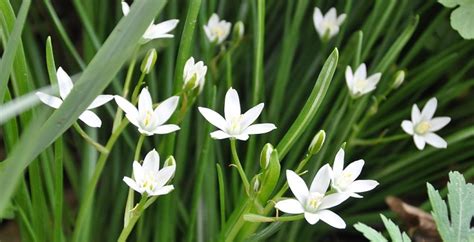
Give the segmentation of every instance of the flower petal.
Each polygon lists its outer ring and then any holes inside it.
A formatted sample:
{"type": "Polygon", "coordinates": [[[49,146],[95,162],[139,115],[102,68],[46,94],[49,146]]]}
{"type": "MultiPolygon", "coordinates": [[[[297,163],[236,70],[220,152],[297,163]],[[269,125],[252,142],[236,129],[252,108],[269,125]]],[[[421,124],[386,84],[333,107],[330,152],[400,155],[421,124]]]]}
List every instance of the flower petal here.
{"type": "Polygon", "coordinates": [[[313,17],[313,21],[315,26],[319,25],[323,20],[323,16],[321,10],[317,7],[315,7],[314,10],[313,17]]]}
{"type": "Polygon", "coordinates": [[[382,73],[376,73],[374,74],[369,77],[368,76],[367,82],[368,80],[369,85],[373,86],[374,90],[376,86],[377,85],[381,78],[382,73]]]}
{"type": "Polygon", "coordinates": [[[249,135],[244,133],[245,134],[236,135],[234,135],[232,136],[239,140],[245,141],[249,139],[249,135]]]}
{"type": "Polygon", "coordinates": [[[227,126],[227,123],[225,119],[218,113],[213,110],[206,108],[202,107],[198,107],[199,112],[202,114],[205,119],[213,125],[221,130],[226,130],[227,126]]]}
{"type": "Polygon", "coordinates": [[[167,185],[165,186],[164,186],[158,189],[155,189],[150,196],[154,196],[165,195],[169,193],[174,190],[174,186],[172,185],[167,185]]]}
{"type": "Polygon", "coordinates": [[[249,126],[256,121],[259,116],[261,113],[264,107],[264,103],[260,103],[247,111],[247,112],[244,113],[242,118],[241,125],[242,128],[245,128],[249,126]]]}
{"type": "Polygon", "coordinates": [[[143,193],[144,190],[140,188],[136,182],[132,179],[128,177],[124,177],[123,180],[129,187],[136,191],[140,193],[143,193]]]}
{"type": "Polygon", "coordinates": [[[101,127],[102,122],[101,121],[99,117],[94,113],[92,111],[86,110],[79,116],[79,119],[89,126],[95,128],[101,127]]]}
{"type": "Polygon", "coordinates": [[[154,148],[152,151],[148,152],[144,159],[142,168],[146,171],[150,172],[156,172],[159,170],[160,162],[160,158],[158,153],[154,148]]]}
{"type": "Polygon", "coordinates": [[[240,102],[238,94],[236,90],[231,88],[227,91],[225,98],[224,110],[225,112],[225,118],[228,122],[232,120],[232,118],[240,116],[241,114],[240,102]]]}
{"type": "Polygon", "coordinates": [[[346,225],[344,221],[340,216],[333,212],[329,210],[322,210],[317,213],[322,221],[335,228],[342,229],[343,229],[347,226],[346,225]]]}
{"type": "Polygon", "coordinates": [[[133,176],[135,180],[138,180],[143,179],[144,175],[144,171],[142,167],[138,161],[134,161],[132,167],[133,165],[133,176]]]}
{"type": "Polygon", "coordinates": [[[423,108],[422,112],[421,113],[422,119],[427,120],[433,119],[432,118],[436,110],[437,106],[437,99],[434,97],[428,100],[428,101],[423,108]]]}
{"type": "Polygon", "coordinates": [[[340,25],[343,23],[346,18],[346,14],[342,14],[338,16],[337,20],[337,24],[340,25]]]}
{"type": "Polygon", "coordinates": [[[451,118],[449,117],[438,117],[431,119],[430,124],[431,126],[430,131],[433,132],[437,131],[441,129],[447,125],[451,120],[451,118]]]}
{"type": "Polygon", "coordinates": [[[346,67],[345,76],[346,82],[349,89],[352,90],[353,88],[354,82],[354,78],[352,70],[350,66],[348,66],[346,67]]]}
{"type": "Polygon", "coordinates": [[[343,170],[344,160],[345,153],[343,149],[341,147],[336,155],[333,165],[333,175],[337,177],[338,176],[342,173],[343,170]]]}
{"type": "Polygon", "coordinates": [[[308,223],[312,225],[316,224],[319,220],[320,219],[319,215],[313,213],[305,212],[304,215],[305,218],[308,223]]]}
{"type": "Polygon", "coordinates": [[[402,120],[401,126],[402,128],[407,134],[412,135],[414,134],[414,130],[413,123],[411,121],[405,120],[403,122],[402,120]]]}
{"type": "Polygon", "coordinates": [[[325,194],[328,188],[330,180],[330,166],[327,164],[322,167],[319,170],[315,176],[311,184],[310,189],[311,192],[316,192],[321,194],[325,194]]]}
{"type": "Polygon", "coordinates": [[[276,203],[275,208],[286,213],[293,214],[299,214],[304,213],[304,209],[303,207],[298,200],[294,199],[286,199],[276,203]]]}
{"type": "Polygon", "coordinates": [[[426,142],[436,148],[447,148],[447,142],[442,138],[436,134],[434,133],[426,133],[424,137],[426,142]]]}
{"type": "Polygon", "coordinates": [[[159,104],[157,108],[153,111],[158,118],[158,125],[164,124],[165,122],[169,120],[173,113],[176,109],[179,102],[179,97],[177,96],[172,96],[159,104]]]}
{"type": "Polygon", "coordinates": [[[155,25],[155,24],[151,25],[147,30],[143,36],[143,38],[151,40],[153,39],[162,38],[172,38],[175,36],[167,33],[169,32],[176,28],[177,25],[179,21],[178,19],[172,19],[160,23],[155,25]]]}
{"type": "Polygon", "coordinates": [[[113,99],[115,97],[112,95],[98,95],[89,106],[87,109],[92,109],[103,105],[113,99]]]}
{"type": "Polygon", "coordinates": [[[290,188],[292,192],[298,200],[300,203],[304,203],[309,193],[307,186],[303,179],[294,172],[290,170],[286,170],[287,181],[290,188]]]}
{"type": "Polygon", "coordinates": [[[412,108],[411,115],[412,123],[414,123],[415,124],[420,122],[421,120],[421,113],[417,105],[415,103],[412,108]]]}
{"type": "Polygon", "coordinates": [[[135,117],[134,118],[136,121],[138,117],[138,111],[136,107],[123,97],[116,95],[114,98],[117,104],[125,113],[131,117],[135,117]]]}
{"type": "Polygon", "coordinates": [[[355,79],[359,79],[361,80],[366,79],[367,75],[367,69],[365,63],[362,63],[356,70],[354,76],[355,79]]]}
{"type": "Polygon", "coordinates": [[[219,130],[217,131],[211,132],[210,134],[211,138],[216,139],[223,139],[230,138],[231,136],[223,131],[219,130]]]}
{"type": "Polygon", "coordinates": [[[143,88],[139,95],[138,108],[138,112],[140,113],[144,113],[153,109],[152,105],[153,105],[150,93],[149,92],[147,87],[143,88]]]}
{"type": "Polygon", "coordinates": [[[349,173],[352,174],[353,181],[359,176],[363,167],[365,162],[364,161],[363,159],[359,159],[359,160],[353,162],[348,165],[344,170],[344,171],[349,173]]]}
{"type": "Polygon", "coordinates": [[[327,209],[336,206],[340,204],[349,198],[349,195],[345,193],[334,193],[324,197],[321,201],[321,203],[319,207],[319,209],[327,209]]]}
{"type": "Polygon", "coordinates": [[[420,150],[423,150],[425,146],[425,140],[422,136],[415,134],[413,135],[415,136],[413,136],[416,147],[420,150]]]}
{"type": "Polygon", "coordinates": [[[47,94],[42,92],[35,92],[36,96],[40,99],[40,101],[47,105],[56,109],[58,109],[61,105],[63,102],[60,98],[53,96],[47,94]]]}
{"type": "Polygon", "coordinates": [[[57,70],[57,75],[59,91],[61,98],[64,100],[68,95],[72,89],[73,87],[73,83],[71,79],[67,73],[61,68],[63,67],[59,67],[57,70]]]}
{"type": "Polygon", "coordinates": [[[123,0],[121,4],[122,6],[122,11],[124,16],[127,16],[130,10],[130,6],[125,2],[123,0]]]}
{"type": "Polygon", "coordinates": [[[326,14],[325,13],[325,18],[327,18],[329,20],[336,20],[337,18],[337,13],[335,8],[333,7],[332,6],[326,14]]]}
{"type": "Polygon", "coordinates": [[[350,185],[349,185],[348,189],[351,193],[352,192],[356,193],[369,191],[375,188],[375,187],[380,184],[377,181],[373,180],[356,180],[350,185]]]}
{"type": "Polygon", "coordinates": [[[168,167],[164,167],[160,170],[158,172],[156,175],[156,185],[157,187],[161,187],[163,186],[170,181],[171,177],[174,175],[176,168],[173,166],[166,166],[168,167]]]}
{"type": "Polygon", "coordinates": [[[276,127],[274,124],[268,123],[263,123],[261,124],[255,124],[250,126],[245,129],[243,133],[246,134],[250,135],[255,134],[261,134],[269,132],[277,128],[276,127]]]}
{"type": "Polygon", "coordinates": [[[172,124],[165,124],[167,125],[162,125],[157,127],[153,132],[153,133],[158,134],[166,134],[174,132],[180,129],[180,127],[176,125],[172,124]]]}

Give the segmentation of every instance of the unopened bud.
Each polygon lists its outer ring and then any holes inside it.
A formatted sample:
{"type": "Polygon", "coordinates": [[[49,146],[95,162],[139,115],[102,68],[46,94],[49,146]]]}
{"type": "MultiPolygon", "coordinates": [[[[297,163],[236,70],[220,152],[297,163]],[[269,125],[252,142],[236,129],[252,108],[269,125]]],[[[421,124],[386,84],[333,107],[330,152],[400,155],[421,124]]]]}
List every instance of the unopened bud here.
{"type": "Polygon", "coordinates": [[[393,89],[397,89],[404,81],[405,77],[405,71],[401,70],[400,70],[395,74],[395,78],[393,82],[392,87],[393,89]]]}
{"type": "Polygon", "coordinates": [[[373,97],[373,101],[371,106],[369,108],[367,112],[367,115],[371,116],[377,113],[378,112],[379,102],[377,98],[373,97]]]}
{"type": "Polygon", "coordinates": [[[242,21],[238,21],[238,22],[234,24],[233,33],[233,39],[234,41],[238,41],[241,40],[244,34],[244,25],[242,21]]]}
{"type": "Polygon", "coordinates": [[[311,142],[308,149],[308,153],[312,155],[314,155],[318,153],[321,149],[324,143],[326,134],[324,130],[320,130],[314,137],[311,142]]]}
{"type": "Polygon", "coordinates": [[[151,70],[155,64],[157,57],[157,53],[155,49],[150,49],[145,56],[145,57],[142,62],[140,69],[142,73],[149,74],[151,70]]]}
{"type": "Polygon", "coordinates": [[[256,214],[252,214],[248,213],[249,214],[244,214],[243,217],[244,220],[250,222],[259,222],[257,223],[266,222],[273,222],[276,220],[272,218],[271,218],[256,214]]]}
{"type": "Polygon", "coordinates": [[[255,197],[259,192],[260,191],[261,183],[260,179],[261,173],[256,175],[255,175],[252,179],[250,183],[250,189],[249,193],[251,197],[255,197]]]}
{"type": "Polygon", "coordinates": [[[176,162],[173,156],[169,156],[166,160],[164,164],[164,167],[172,166],[176,166],[176,162]]]}
{"type": "Polygon", "coordinates": [[[274,148],[273,147],[270,143],[267,143],[262,150],[260,158],[260,165],[262,169],[266,169],[268,166],[270,160],[271,154],[274,148]]]}

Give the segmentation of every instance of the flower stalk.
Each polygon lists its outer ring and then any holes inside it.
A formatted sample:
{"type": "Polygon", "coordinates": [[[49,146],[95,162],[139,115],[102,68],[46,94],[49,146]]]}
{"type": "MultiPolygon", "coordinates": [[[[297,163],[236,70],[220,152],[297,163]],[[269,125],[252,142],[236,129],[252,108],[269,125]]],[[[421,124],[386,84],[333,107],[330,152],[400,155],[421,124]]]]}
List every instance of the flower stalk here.
{"type": "Polygon", "coordinates": [[[242,180],[246,194],[249,194],[249,182],[244,170],[239,159],[236,148],[236,141],[233,137],[231,140],[230,138],[231,150],[233,159],[233,163],[237,169],[242,180]]]}
{"type": "Polygon", "coordinates": [[[141,199],[137,206],[130,211],[129,212],[131,216],[130,215],[130,220],[128,224],[124,227],[117,241],[120,242],[125,242],[128,237],[133,229],[136,223],[146,208],[147,198],[147,194],[143,194],[141,199]]]}

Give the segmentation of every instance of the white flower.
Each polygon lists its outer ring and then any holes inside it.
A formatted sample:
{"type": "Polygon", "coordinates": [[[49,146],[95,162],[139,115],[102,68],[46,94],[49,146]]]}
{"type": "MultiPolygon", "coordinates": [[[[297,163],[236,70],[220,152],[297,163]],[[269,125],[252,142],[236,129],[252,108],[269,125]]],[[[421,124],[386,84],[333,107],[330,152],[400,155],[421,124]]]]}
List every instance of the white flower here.
{"type": "Polygon", "coordinates": [[[352,197],[359,198],[363,197],[357,193],[369,191],[375,188],[379,183],[374,180],[356,180],[358,176],[359,176],[364,165],[364,160],[361,159],[353,162],[343,169],[345,151],[341,148],[338,152],[334,160],[333,169],[331,173],[331,185],[337,192],[341,193],[345,193],[352,197]]]}
{"type": "Polygon", "coordinates": [[[126,113],[126,116],[129,121],[138,128],[139,132],[148,136],[155,134],[167,134],[179,130],[179,126],[172,124],[163,124],[171,117],[177,106],[179,101],[179,96],[174,96],[169,98],[159,104],[157,108],[153,110],[153,105],[150,93],[147,88],[143,88],[139,96],[138,105],[138,109],[132,104],[121,96],[115,96],[115,100],[120,108],[126,113]]]}
{"type": "Polygon", "coordinates": [[[426,104],[421,112],[416,104],[413,105],[411,115],[411,121],[405,119],[401,124],[401,126],[406,133],[413,136],[414,141],[416,146],[419,150],[423,150],[426,142],[436,148],[447,148],[447,142],[441,137],[434,133],[447,125],[451,121],[451,117],[439,117],[433,118],[437,105],[437,99],[433,97],[426,104]]]}
{"type": "Polygon", "coordinates": [[[193,57],[190,57],[185,64],[183,74],[184,84],[185,88],[188,84],[191,89],[193,89],[199,86],[199,92],[201,92],[204,86],[205,82],[205,76],[207,72],[207,66],[204,65],[203,61],[200,61],[196,63],[193,57]]]}
{"type": "Polygon", "coordinates": [[[323,16],[320,9],[317,7],[315,7],[313,16],[313,20],[315,28],[319,35],[323,39],[328,39],[336,35],[339,31],[340,26],[344,21],[346,17],[346,14],[342,14],[338,16],[334,7],[332,8],[323,16]]]}
{"type": "MultiPolygon", "coordinates": [[[[168,33],[169,32],[175,29],[179,21],[178,19],[172,19],[160,23],[158,24],[154,24],[154,20],[145,32],[143,36],[144,43],[154,39],[163,38],[171,38],[175,37],[173,35],[168,33]]],[[[125,2],[122,1],[122,11],[125,17],[126,16],[127,16],[130,10],[130,6],[125,2]]]]}
{"type": "MultiPolygon", "coordinates": [[[[57,77],[60,97],[52,96],[42,92],[36,92],[36,96],[45,104],[53,108],[58,109],[69,94],[73,87],[73,83],[71,79],[67,73],[60,66],[57,70],[57,77]]],[[[79,119],[89,126],[92,127],[101,127],[102,122],[98,116],[93,112],[89,109],[93,109],[103,105],[114,98],[112,95],[98,95],[87,108],[79,117],[79,119]]]]}
{"type": "Polygon", "coordinates": [[[164,167],[160,170],[159,168],[160,164],[160,158],[158,152],[154,149],[148,153],[145,158],[142,165],[137,161],[133,161],[133,179],[128,177],[124,177],[123,180],[129,187],[141,194],[145,193],[149,196],[153,196],[164,195],[170,193],[174,189],[174,185],[165,185],[170,181],[174,174],[177,166],[173,165],[164,167]]]}
{"type": "Polygon", "coordinates": [[[263,110],[264,104],[261,103],[241,115],[241,110],[239,98],[237,91],[231,88],[227,91],[225,98],[224,110],[225,114],[225,119],[218,113],[210,109],[201,107],[198,108],[203,117],[213,125],[220,129],[220,130],[211,133],[211,137],[215,139],[235,138],[241,140],[247,140],[251,134],[261,134],[269,132],[274,129],[276,129],[276,125],[269,123],[255,124],[251,125],[256,120],[263,110]]]}
{"type": "Polygon", "coordinates": [[[204,25],[204,30],[207,37],[211,42],[215,42],[218,44],[222,43],[228,36],[230,33],[231,27],[231,23],[228,22],[224,20],[219,20],[219,16],[218,15],[214,13],[210,18],[207,24],[208,25],[204,25]]]}
{"type": "Polygon", "coordinates": [[[376,73],[368,77],[367,76],[367,71],[366,66],[363,62],[356,70],[354,74],[353,73],[351,67],[347,66],[345,74],[346,80],[347,85],[350,92],[351,96],[355,97],[359,97],[374,90],[381,77],[381,73],[376,73]]]}
{"type": "Polygon", "coordinates": [[[288,199],[277,202],[275,208],[290,214],[303,214],[308,223],[313,224],[317,223],[320,219],[331,226],[337,228],[342,229],[347,226],[340,216],[328,209],[338,205],[350,197],[343,193],[334,193],[329,195],[325,195],[329,185],[330,179],[330,168],[327,164],[318,171],[311,184],[309,191],[303,179],[294,172],[290,170],[286,171],[287,180],[290,188],[296,199],[288,199]]]}

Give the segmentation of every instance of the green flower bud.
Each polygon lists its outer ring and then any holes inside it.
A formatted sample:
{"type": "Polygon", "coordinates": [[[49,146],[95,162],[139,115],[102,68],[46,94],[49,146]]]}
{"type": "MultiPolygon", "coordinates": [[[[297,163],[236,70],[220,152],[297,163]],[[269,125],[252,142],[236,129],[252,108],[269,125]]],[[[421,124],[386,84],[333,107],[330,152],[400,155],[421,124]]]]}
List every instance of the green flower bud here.
{"type": "Polygon", "coordinates": [[[280,175],[281,168],[280,163],[278,152],[276,149],[272,149],[269,161],[267,167],[263,172],[262,176],[260,180],[261,181],[260,185],[261,187],[258,196],[258,201],[262,204],[266,204],[266,203],[270,196],[273,192],[276,186],[279,179],[280,175]]]}
{"type": "Polygon", "coordinates": [[[401,70],[399,70],[395,75],[394,81],[393,81],[392,85],[392,89],[396,89],[404,82],[405,76],[405,71],[401,70]]]}
{"type": "Polygon", "coordinates": [[[233,40],[236,41],[240,41],[242,38],[244,34],[245,29],[244,25],[242,21],[239,21],[234,24],[233,33],[233,40]]]}
{"type": "MultiPolygon", "coordinates": [[[[176,170],[176,162],[173,156],[169,156],[165,161],[163,167],[174,167],[176,170]]],[[[170,179],[170,181],[173,177],[174,179],[175,173],[176,172],[173,172],[173,176],[170,179]]]]}
{"type": "Polygon", "coordinates": [[[311,142],[308,148],[308,153],[312,155],[314,155],[318,153],[321,149],[324,143],[326,134],[324,130],[320,130],[314,137],[311,142]]]}
{"type": "Polygon", "coordinates": [[[141,64],[140,69],[142,73],[149,74],[151,70],[155,64],[157,57],[157,53],[155,49],[150,49],[145,56],[141,64]]]}
{"type": "Polygon", "coordinates": [[[252,178],[252,179],[250,183],[250,188],[249,186],[250,192],[249,190],[250,197],[255,197],[259,192],[261,187],[261,183],[260,178],[261,180],[260,176],[262,175],[261,173],[256,175],[252,178]]]}
{"type": "Polygon", "coordinates": [[[260,157],[260,165],[263,170],[267,169],[268,165],[270,161],[270,157],[272,152],[274,148],[273,147],[270,143],[267,143],[262,150],[260,157]]]}

